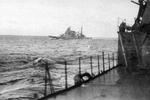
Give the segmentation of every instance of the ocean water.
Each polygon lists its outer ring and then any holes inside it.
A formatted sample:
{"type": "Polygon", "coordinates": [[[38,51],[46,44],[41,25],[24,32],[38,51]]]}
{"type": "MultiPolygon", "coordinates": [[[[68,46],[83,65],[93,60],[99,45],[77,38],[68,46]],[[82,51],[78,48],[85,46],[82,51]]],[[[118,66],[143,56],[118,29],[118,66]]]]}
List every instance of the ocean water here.
{"type": "MultiPolygon", "coordinates": [[[[54,89],[57,91],[63,89],[64,89],[65,84],[64,77],[64,61],[67,60],[68,66],[68,82],[69,86],[73,85],[74,83],[73,77],[77,74],[78,74],[78,57],[88,58],[84,60],[83,59],[81,60],[82,68],[82,72],[90,72],[90,61],[88,57],[89,56],[93,56],[93,66],[95,66],[94,73],[97,73],[97,66],[96,68],[97,62],[96,55],[101,55],[102,51],[104,50],[111,55],[111,51],[116,52],[117,50],[117,39],[93,39],[71,40],[51,40],[50,38],[42,36],[0,36],[0,100],[29,100],[34,98],[34,94],[38,94],[38,98],[39,97],[43,96],[44,92],[44,76],[45,71],[43,66],[39,63],[35,64],[35,60],[39,58],[43,58],[53,62],[55,63],[49,65],[51,77],[54,89]]],[[[101,60],[100,63],[102,63],[101,60]]]]}

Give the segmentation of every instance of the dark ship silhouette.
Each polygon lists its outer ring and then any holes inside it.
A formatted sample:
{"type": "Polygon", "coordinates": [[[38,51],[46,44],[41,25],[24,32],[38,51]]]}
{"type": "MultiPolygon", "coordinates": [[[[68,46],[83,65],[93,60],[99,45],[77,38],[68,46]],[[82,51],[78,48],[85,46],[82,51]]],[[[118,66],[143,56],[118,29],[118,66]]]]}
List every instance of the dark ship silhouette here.
{"type": "Polygon", "coordinates": [[[83,39],[87,38],[82,32],[82,26],[81,28],[81,32],[72,31],[71,28],[72,27],[68,27],[64,34],[62,34],[59,36],[48,36],[52,39],[83,39]]]}

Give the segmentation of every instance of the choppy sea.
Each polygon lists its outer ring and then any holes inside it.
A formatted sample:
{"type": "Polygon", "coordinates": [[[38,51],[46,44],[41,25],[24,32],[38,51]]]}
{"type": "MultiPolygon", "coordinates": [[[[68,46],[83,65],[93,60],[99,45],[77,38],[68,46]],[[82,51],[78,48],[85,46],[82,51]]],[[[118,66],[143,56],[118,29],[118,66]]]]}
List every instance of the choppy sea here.
{"type": "MultiPolygon", "coordinates": [[[[101,51],[105,51],[108,52],[112,51],[116,52],[117,50],[117,39],[113,38],[88,39],[63,40],[59,39],[60,40],[53,40],[48,37],[44,36],[0,36],[0,100],[30,100],[34,98],[34,94],[36,94],[40,97],[43,96],[44,92],[44,68],[39,64],[34,64],[34,61],[39,58],[43,58],[55,62],[55,63],[49,66],[50,70],[51,77],[53,85],[56,91],[60,90],[64,88],[64,63],[63,63],[66,59],[68,62],[68,82],[69,86],[73,85],[74,83],[73,77],[78,73],[78,57],[88,58],[90,56],[96,57],[96,55],[101,55],[101,51]]],[[[86,59],[81,61],[82,65],[82,69],[83,73],[84,71],[88,72],[90,67],[89,63],[90,59],[86,59]]],[[[95,59],[93,63],[93,66],[97,64],[96,59],[95,59]]],[[[95,69],[95,73],[97,73],[96,71],[95,69]]]]}

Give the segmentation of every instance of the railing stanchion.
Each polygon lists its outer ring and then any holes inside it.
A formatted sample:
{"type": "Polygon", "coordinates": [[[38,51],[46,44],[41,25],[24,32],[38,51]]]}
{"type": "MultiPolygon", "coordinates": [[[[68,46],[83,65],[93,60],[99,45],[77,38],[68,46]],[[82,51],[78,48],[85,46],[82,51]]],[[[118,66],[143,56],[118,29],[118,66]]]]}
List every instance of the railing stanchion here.
{"type": "Polygon", "coordinates": [[[44,95],[46,98],[47,94],[47,70],[45,65],[45,84],[44,95]]]}
{"type": "Polygon", "coordinates": [[[90,60],[91,70],[91,75],[93,75],[93,69],[92,60],[92,56],[90,56],[90,60]]]}
{"type": "Polygon", "coordinates": [[[114,68],[114,52],[112,55],[113,65],[114,68]]]}
{"type": "Polygon", "coordinates": [[[54,93],[54,90],[52,82],[51,75],[49,71],[48,63],[46,63],[46,69],[48,77],[48,80],[50,88],[50,92],[53,93],[54,93]]]}
{"type": "Polygon", "coordinates": [[[79,75],[81,75],[81,57],[79,57],[79,75]]]}
{"type": "Polygon", "coordinates": [[[69,88],[68,87],[68,83],[67,76],[67,61],[65,61],[65,89],[69,88]]]}
{"type": "Polygon", "coordinates": [[[97,56],[98,64],[98,74],[100,74],[100,64],[99,59],[99,55],[97,56]]]}
{"type": "Polygon", "coordinates": [[[102,56],[103,64],[103,73],[105,70],[105,65],[104,56],[104,52],[102,52],[102,56]]]}
{"type": "Polygon", "coordinates": [[[110,69],[110,55],[108,53],[108,57],[109,67],[109,71],[110,69]]]}
{"type": "Polygon", "coordinates": [[[116,65],[118,65],[118,51],[116,54],[116,65]]]}

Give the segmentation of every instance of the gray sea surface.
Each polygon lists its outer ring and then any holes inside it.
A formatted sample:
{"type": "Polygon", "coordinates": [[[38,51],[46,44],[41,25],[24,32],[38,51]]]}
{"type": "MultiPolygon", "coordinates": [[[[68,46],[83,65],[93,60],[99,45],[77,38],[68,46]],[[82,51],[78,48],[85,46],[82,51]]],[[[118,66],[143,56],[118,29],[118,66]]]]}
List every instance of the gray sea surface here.
{"type": "MultiPolygon", "coordinates": [[[[48,37],[44,36],[0,36],[0,100],[29,100],[34,99],[34,94],[38,94],[39,97],[42,97],[44,93],[44,68],[39,64],[34,64],[35,60],[42,57],[51,61],[55,62],[54,64],[50,65],[49,64],[50,71],[52,78],[53,86],[56,92],[57,91],[63,89],[64,89],[64,63],[63,63],[66,59],[68,62],[68,81],[69,86],[70,86],[74,85],[74,81],[73,78],[78,72],[78,57],[85,57],[92,56],[101,55],[101,51],[105,50],[106,52],[112,51],[116,52],[117,50],[117,39],[113,38],[109,39],[110,38],[92,39],[85,39],[63,40],[61,39],[57,40],[53,40],[48,37]]],[[[87,59],[81,61],[82,65],[82,71],[85,72],[90,72],[90,61],[91,60],[87,59]]],[[[93,57],[93,66],[96,66],[97,62],[95,57],[95,60],[93,57]]],[[[94,73],[97,73],[96,69],[94,73]]]]}

